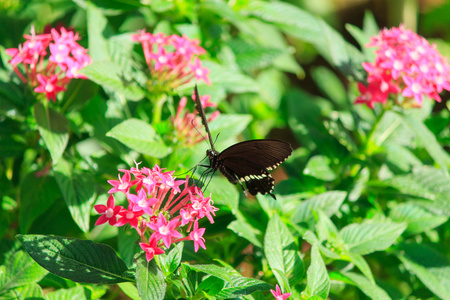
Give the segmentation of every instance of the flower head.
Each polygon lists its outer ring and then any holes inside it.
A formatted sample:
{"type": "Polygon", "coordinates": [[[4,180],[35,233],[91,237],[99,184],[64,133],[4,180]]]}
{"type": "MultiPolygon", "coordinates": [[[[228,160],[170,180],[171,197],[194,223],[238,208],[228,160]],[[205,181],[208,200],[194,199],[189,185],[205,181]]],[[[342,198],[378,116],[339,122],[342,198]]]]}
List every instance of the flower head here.
{"type": "Polygon", "coordinates": [[[270,290],[276,300],[284,300],[289,298],[291,294],[292,293],[288,293],[282,294],[280,287],[279,287],[277,283],[276,288],[276,290],[270,290]]]}
{"type": "Polygon", "coordinates": [[[114,216],[114,221],[110,221],[111,225],[120,226],[129,225],[136,230],[141,238],[140,246],[146,253],[147,260],[151,260],[154,256],[165,252],[160,247],[170,248],[171,244],[186,240],[192,240],[197,251],[199,247],[205,248],[205,241],[203,237],[205,228],[198,228],[197,220],[207,216],[211,223],[214,222],[213,217],[217,209],[213,205],[211,197],[204,197],[200,189],[195,186],[190,186],[188,177],[184,180],[177,180],[173,175],[174,171],[165,171],[156,164],[152,169],[145,167],[139,168],[139,164],[132,168],[119,170],[123,175],[119,175],[119,180],[111,180],[107,182],[113,186],[109,191],[111,200],[114,193],[124,193],[128,202],[128,209],[120,207],[116,209],[113,202],[108,201],[108,206],[95,206],[99,213],[106,214],[107,209],[113,209],[114,213],[109,212],[106,217],[102,215],[97,223],[105,222],[114,216]],[[194,230],[190,233],[193,224],[194,230]]]}
{"type": "Polygon", "coordinates": [[[50,34],[36,34],[33,26],[30,35],[24,35],[26,41],[17,48],[6,49],[6,53],[12,57],[10,62],[19,78],[33,88],[35,92],[45,94],[48,100],[56,101],[56,97],[59,92],[63,91],[72,78],[80,78],[87,79],[84,75],[78,73],[79,70],[91,63],[91,57],[87,54],[87,50],[77,43],[79,39],[78,34],[61,26],[58,30],[52,28],[50,34]],[[19,68],[20,63],[24,66],[19,68]]]}
{"type": "Polygon", "coordinates": [[[398,28],[384,29],[367,44],[367,47],[376,47],[376,57],[374,63],[363,63],[363,67],[368,73],[367,86],[360,83],[358,85],[361,95],[357,99],[355,103],[364,103],[371,108],[374,108],[374,103],[379,102],[384,104],[390,95],[394,95],[396,97],[400,95],[404,97],[407,103],[411,100],[415,100],[417,106],[421,106],[424,96],[438,101],[442,101],[438,94],[444,90],[450,90],[450,67],[448,61],[437,50],[435,45],[430,45],[428,41],[415,33],[401,26],[398,28]]]}
{"type": "Polygon", "coordinates": [[[167,91],[171,91],[175,88],[181,85],[190,82],[194,77],[198,80],[202,80],[209,85],[210,81],[208,76],[210,72],[208,68],[202,66],[198,56],[207,52],[199,45],[198,40],[191,40],[185,36],[179,36],[175,35],[167,36],[162,33],[158,33],[154,34],[146,32],[143,30],[131,36],[132,40],[140,42],[142,46],[146,63],[152,76],[152,82],[151,86],[156,89],[156,84],[159,90],[167,91]]]}
{"type": "Polygon", "coordinates": [[[97,212],[101,214],[101,215],[97,221],[96,221],[95,225],[100,225],[104,223],[109,222],[110,225],[115,225],[117,221],[117,217],[120,212],[122,211],[123,207],[119,206],[115,206],[115,203],[113,195],[109,195],[107,202],[107,205],[95,205],[94,208],[97,212]]]}

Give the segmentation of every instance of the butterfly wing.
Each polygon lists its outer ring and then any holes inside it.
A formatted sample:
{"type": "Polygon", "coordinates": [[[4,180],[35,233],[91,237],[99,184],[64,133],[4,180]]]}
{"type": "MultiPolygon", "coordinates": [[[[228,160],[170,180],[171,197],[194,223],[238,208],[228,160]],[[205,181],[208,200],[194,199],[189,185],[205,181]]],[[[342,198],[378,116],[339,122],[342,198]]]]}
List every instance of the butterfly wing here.
{"type": "Polygon", "coordinates": [[[267,139],[261,140],[252,140],[239,143],[231,146],[220,153],[218,157],[220,170],[232,183],[245,182],[248,190],[253,196],[257,193],[265,194],[268,193],[272,195],[274,185],[274,181],[268,170],[273,170],[290,156],[292,149],[289,143],[283,141],[267,139]]]}

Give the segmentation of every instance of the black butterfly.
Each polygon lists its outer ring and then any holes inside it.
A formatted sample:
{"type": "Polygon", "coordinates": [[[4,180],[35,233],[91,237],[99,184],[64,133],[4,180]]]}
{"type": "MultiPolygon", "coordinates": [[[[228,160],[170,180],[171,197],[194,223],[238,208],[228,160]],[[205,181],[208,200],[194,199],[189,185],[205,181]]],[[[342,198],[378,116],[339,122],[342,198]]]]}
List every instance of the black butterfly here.
{"type": "Polygon", "coordinates": [[[258,193],[265,194],[267,193],[276,199],[273,193],[274,184],[274,180],[268,171],[276,168],[290,156],[292,149],[289,143],[283,141],[271,139],[263,139],[246,141],[238,143],[229,147],[221,152],[216,151],[211,136],[208,126],[204,110],[201,104],[200,98],[196,85],[195,88],[195,96],[196,108],[201,118],[207,132],[211,148],[206,151],[207,156],[210,162],[208,173],[213,173],[219,169],[222,174],[233,184],[239,183],[245,192],[245,188],[242,183],[244,182],[250,194],[255,195],[258,193]]]}

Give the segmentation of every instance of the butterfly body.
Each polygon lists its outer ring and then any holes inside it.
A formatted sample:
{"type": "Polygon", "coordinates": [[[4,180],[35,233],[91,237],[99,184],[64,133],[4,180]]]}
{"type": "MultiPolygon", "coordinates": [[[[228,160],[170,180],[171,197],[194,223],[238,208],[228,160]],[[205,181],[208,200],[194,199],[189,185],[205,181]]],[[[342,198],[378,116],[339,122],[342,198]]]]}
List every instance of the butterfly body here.
{"type": "Polygon", "coordinates": [[[211,137],[204,112],[197,89],[195,87],[196,104],[197,110],[202,118],[202,122],[207,132],[211,147],[205,152],[210,162],[209,168],[214,172],[218,170],[233,184],[239,183],[245,191],[244,183],[250,194],[255,195],[258,193],[271,195],[275,199],[273,194],[274,180],[269,172],[277,167],[289,157],[292,152],[292,149],[289,143],[283,141],[272,139],[263,139],[246,141],[235,144],[220,152],[216,151],[211,137]]]}

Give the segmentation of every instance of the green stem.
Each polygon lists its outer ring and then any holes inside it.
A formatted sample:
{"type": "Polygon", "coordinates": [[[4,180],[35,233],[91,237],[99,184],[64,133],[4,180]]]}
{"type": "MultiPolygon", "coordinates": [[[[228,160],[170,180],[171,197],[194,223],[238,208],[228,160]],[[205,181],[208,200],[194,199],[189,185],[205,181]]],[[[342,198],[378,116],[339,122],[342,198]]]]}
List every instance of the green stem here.
{"type": "Polygon", "coordinates": [[[161,122],[162,108],[164,104],[167,100],[167,95],[165,94],[161,94],[160,96],[156,98],[153,102],[154,107],[153,108],[153,116],[152,125],[154,125],[161,122]]]}

